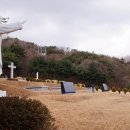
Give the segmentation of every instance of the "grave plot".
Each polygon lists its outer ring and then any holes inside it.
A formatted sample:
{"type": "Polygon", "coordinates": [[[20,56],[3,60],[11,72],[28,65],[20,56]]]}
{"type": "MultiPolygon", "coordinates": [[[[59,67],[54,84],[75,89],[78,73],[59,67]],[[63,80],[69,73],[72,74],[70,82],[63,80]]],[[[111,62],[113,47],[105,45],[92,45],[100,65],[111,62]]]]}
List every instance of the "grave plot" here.
{"type": "Polygon", "coordinates": [[[28,86],[30,87],[26,87],[26,89],[33,91],[47,91],[48,90],[48,86],[44,86],[34,87],[28,86]]]}

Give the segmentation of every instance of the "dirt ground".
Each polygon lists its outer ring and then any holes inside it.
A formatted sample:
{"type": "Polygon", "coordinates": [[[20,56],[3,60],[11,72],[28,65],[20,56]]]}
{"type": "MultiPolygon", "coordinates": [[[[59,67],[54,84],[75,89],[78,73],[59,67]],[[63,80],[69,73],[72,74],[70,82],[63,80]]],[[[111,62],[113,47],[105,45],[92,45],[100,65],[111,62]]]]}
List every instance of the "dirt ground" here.
{"type": "MultiPolygon", "coordinates": [[[[125,94],[123,93],[120,94],[111,92],[100,92],[90,93],[85,89],[79,89],[73,94],[61,94],[60,91],[39,92],[23,92],[27,94],[28,94],[30,98],[39,100],[47,106],[56,120],[56,124],[58,128],[58,130],[130,130],[130,93],[125,94]]],[[[20,93],[24,91],[23,87],[28,84],[26,84],[20,85],[23,83],[14,83],[12,82],[7,84],[6,82],[0,82],[0,89],[2,85],[7,87],[7,85],[9,89],[12,86],[16,86],[13,88],[20,88],[20,93]]],[[[1,88],[4,89],[4,87],[1,88]]]]}

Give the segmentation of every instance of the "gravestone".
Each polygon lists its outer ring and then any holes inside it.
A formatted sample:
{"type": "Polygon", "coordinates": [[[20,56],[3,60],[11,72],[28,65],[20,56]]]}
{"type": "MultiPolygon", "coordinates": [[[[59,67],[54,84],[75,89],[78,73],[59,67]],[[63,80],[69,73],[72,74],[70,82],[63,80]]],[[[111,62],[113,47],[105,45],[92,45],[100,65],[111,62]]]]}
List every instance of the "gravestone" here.
{"type": "Polygon", "coordinates": [[[6,97],[6,91],[4,91],[0,90],[0,97],[6,97]]]}
{"type": "Polygon", "coordinates": [[[95,86],[95,84],[89,84],[89,87],[87,87],[87,91],[91,93],[94,93],[96,91],[95,86]]]}
{"type": "Polygon", "coordinates": [[[67,93],[75,93],[75,88],[73,82],[67,82],[63,81],[62,83],[61,81],[61,92],[62,94],[67,93]]]}
{"type": "Polygon", "coordinates": [[[94,88],[92,87],[87,87],[87,92],[92,93],[96,92],[95,86],[94,88]]]}
{"type": "Polygon", "coordinates": [[[38,81],[39,77],[39,72],[37,72],[36,74],[36,78],[38,81]]]}
{"type": "Polygon", "coordinates": [[[107,84],[103,83],[102,87],[102,91],[105,92],[105,91],[109,91],[109,88],[107,84]]]}

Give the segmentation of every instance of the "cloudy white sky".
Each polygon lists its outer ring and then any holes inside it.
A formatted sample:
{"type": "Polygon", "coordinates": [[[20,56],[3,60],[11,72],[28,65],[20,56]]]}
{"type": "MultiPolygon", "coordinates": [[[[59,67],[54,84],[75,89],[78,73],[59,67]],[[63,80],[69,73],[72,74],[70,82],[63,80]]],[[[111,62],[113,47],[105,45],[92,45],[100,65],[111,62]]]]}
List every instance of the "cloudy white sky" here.
{"type": "Polygon", "coordinates": [[[99,54],[103,54],[112,56],[119,57],[130,55],[130,0],[0,0],[0,15],[4,17],[10,17],[9,23],[13,22],[22,21],[26,20],[27,21],[24,25],[23,30],[10,34],[10,36],[19,38],[19,39],[27,41],[34,42],[39,45],[47,46],[50,45],[55,45],[61,47],[69,47],[75,49],[98,53],[99,54]]]}

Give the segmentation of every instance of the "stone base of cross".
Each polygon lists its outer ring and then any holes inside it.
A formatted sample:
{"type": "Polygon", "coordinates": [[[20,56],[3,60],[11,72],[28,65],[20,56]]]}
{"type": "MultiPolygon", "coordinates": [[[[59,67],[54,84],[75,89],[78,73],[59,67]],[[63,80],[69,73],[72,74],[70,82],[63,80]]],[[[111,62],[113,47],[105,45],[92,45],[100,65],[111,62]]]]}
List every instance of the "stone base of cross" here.
{"type": "Polygon", "coordinates": [[[7,66],[11,69],[10,74],[10,78],[13,79],[14,77],[14,69],[17,67],[13,65],[15,64],[12,62],[10,63],[12,64],[7,66]]]}

